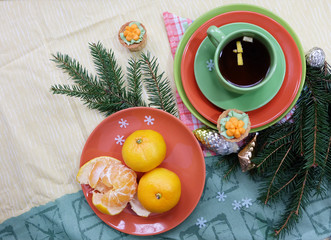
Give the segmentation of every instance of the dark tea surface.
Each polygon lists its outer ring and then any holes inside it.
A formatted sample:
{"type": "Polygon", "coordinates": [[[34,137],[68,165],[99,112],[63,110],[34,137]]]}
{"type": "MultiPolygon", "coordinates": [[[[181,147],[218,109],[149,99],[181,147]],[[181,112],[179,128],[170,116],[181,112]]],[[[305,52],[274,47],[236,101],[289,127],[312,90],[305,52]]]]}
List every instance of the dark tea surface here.
{"type": "Polygon", "coordinates": [[[261,82],[266,76],[268,72],[270,65],[270,56],[268,51],[264,44],[263,44],[258,40],[254,38],[252,42],[243,41],[243,37],[240,37],[229,42],[223,49],[220,54],[219,63],[219,68],[221,73],[226,80],[231,83],[237,86],[244,87],[250,87],[255,85],[261,82]],[[237,56],[236,49],[237,51],[237,41],[240,41],[242,46],[243,51],[242,53],[243,65],[238,65],[237,56]]]}

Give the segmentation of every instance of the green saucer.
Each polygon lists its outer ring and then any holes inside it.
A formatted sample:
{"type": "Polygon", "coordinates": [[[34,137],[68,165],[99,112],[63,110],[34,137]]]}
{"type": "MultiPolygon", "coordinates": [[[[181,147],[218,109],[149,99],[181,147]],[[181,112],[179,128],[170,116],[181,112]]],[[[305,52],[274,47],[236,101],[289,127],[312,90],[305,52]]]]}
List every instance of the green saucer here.
{"type": "Polygon", "coordinates": [[[244,23],[232,23],[219,28],[226,34],[238,30],[247,28],[252,29],[264,34],[276,48],[277,58],[275,71],[271,79],[261,88],[253,92],[242,94],[237,94],[229,91],[224,88],[219,81],[215,68],[216,66],[213,67],[213,61],[216,48],[211,42],[208,37],[205,38],[199,47],[195,56],[194,69],[195,77],[198,85],[201,91],[208,100],[215,105],[223,109],[230,109],[234,108],[243,111],[251,111],[259,108],[268,103],[277,93],[281,87],[283,82],[286,70],[286,64],[284,55],[282,49],[274,37],[265,30],[255,25],[244,23]]]}

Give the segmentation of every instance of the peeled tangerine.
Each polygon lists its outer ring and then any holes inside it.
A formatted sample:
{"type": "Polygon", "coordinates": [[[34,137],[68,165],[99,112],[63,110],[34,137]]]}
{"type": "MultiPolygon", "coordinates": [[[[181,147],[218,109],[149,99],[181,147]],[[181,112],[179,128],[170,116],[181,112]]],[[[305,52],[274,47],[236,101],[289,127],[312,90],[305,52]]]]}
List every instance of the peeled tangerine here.
{"type": "Polygon", "coordinates": [[[80,168],[76,178],[80,184],[89,184],[93,189],[92,202],[97,209],[103,213],[111,215],[119,214],[134,197],[137,190],[137,176],[135,172],[121,163],[121,161],[111,157],[103,156],[92,159],[80,168]]]}

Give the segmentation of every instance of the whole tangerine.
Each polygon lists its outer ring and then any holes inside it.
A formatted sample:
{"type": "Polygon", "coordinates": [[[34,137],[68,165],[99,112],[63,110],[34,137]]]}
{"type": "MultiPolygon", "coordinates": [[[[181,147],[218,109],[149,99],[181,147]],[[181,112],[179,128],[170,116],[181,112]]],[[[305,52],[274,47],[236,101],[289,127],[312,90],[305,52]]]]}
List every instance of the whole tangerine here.
{"type": "Polygon", "coordinates": [[[156,213],[162,213],[170,210],[177,205],[180,199],[181,193],[181,182],[177,174],[165,168],[156,168],[151,171],[143,175],[140,180],[138,184],[137,195],[140,202],[144,208],[151,212],[156,213]]]}
{"type": "Polygon", "coordinates": [[[159,132],[153,130],[147,129],[149,130],[137,130],[127,137],[123,145],[122,150],[122,156],[124,161],[126,165],[132,169],[137,172],[147,172],[155,168],[160,165],[165,158],[166,154],[166,145],[165,141],[163,137],[159,132]]]}

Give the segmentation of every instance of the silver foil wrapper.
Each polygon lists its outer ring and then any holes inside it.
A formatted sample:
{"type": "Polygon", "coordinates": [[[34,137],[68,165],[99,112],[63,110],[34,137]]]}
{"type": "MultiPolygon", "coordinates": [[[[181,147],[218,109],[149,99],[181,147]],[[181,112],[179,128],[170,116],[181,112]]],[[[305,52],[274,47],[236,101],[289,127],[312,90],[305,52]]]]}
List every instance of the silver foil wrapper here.
{"type": "Polygon", "coordinates": [[[315,47],[311,49],[310,49],[306,55],[306,58],[307,64],[311,66],[312,67],[320,68],[324,65],[325,61],[325,55],[324,51],[321,48],[315,47]]]}
{"type": "Polygon", "coordinates": [[[217,130],[206,128],[200,128],[193,131],[194,134],[201,144],[217,154],[222,155],[228,155],[232,153],[236,153],[239,151],[239,147],[237,143],[233,142],[229,142],[223,139],[223,138],[219,133],[217,130]]]}

